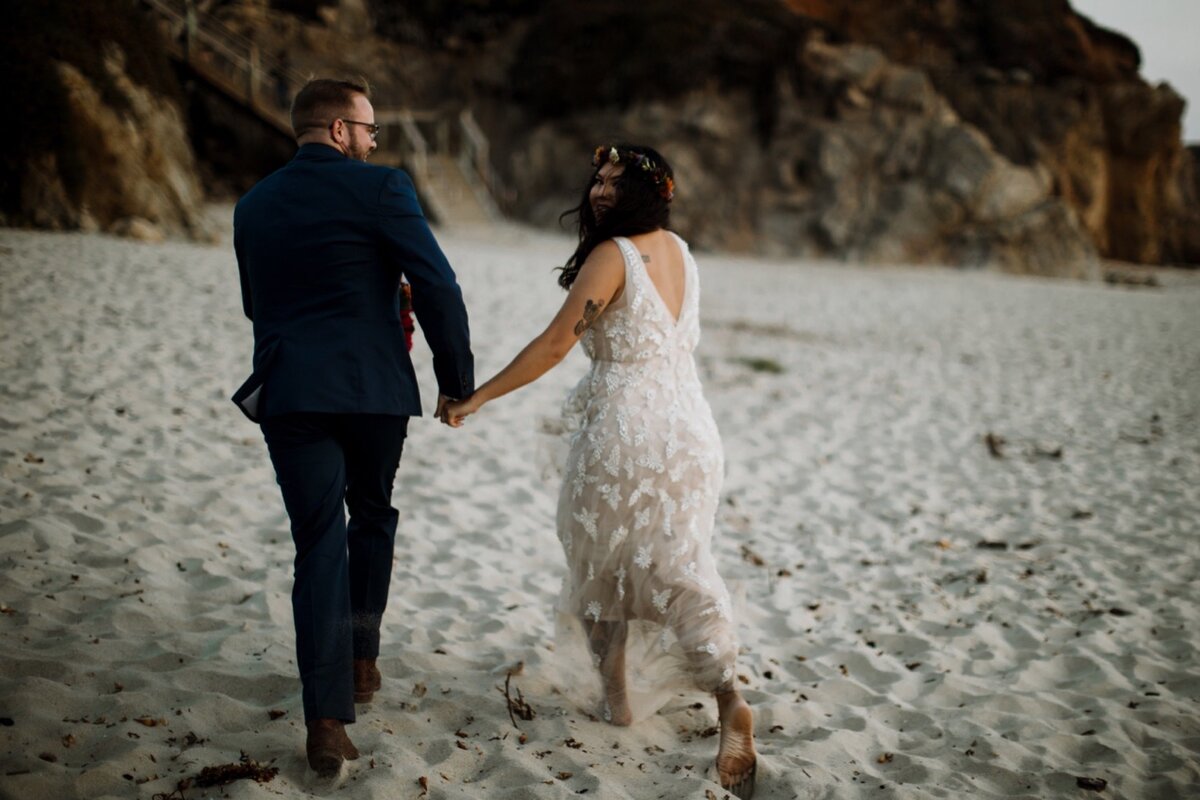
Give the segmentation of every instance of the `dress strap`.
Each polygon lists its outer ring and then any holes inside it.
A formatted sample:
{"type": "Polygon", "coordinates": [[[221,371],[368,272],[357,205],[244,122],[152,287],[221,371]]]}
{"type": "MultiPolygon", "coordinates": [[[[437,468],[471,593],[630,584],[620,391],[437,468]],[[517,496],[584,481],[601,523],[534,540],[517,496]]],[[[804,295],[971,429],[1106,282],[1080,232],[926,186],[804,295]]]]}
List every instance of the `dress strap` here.
{"type": "Polygon", "coordinates": [[[680,318],[698,307],[699,289],[699,277],[698,266],[690,251],[690,247],[687,241],[673,231],[668,231],[678,244],[682,255],[686,281],[683,304],[681,309],[680,318]]]}
{"type": "Polygon", "coordinates": [[[631,266],[636,263],[637,253],[636,249],[628,238],[619,236],[612,239],[618,246],[622,253],[624,259],[627,279],[631,266]]]}
{"type": "Polygon", "coordinates": [[[617,236],[612,239],[618,246],[623,256],[624,264],[625,289],[622,294],[623,298],[627,296],[630,290],[630,282],[636,281],[638,252],[629,239],[625,237],[617,236]]]}

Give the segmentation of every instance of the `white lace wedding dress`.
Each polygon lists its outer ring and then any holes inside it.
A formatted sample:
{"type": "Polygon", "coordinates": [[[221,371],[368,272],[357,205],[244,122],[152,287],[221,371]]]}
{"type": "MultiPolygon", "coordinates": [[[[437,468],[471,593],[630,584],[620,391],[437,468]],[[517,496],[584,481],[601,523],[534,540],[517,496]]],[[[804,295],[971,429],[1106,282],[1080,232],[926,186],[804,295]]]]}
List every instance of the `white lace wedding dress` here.
{"type": "Polygon", "coordinates": [[[589,701],[604,709],[597,667],[607,639],[625,632],[629,700],[634,719],[654,713],[674,689],[689,686],[708,692],[732,684],[738,645],[733,627],[729,592],[716,570],[710,547],[723,472],[723,454],[720,438],[697,375],[693,352],[699,340],[697,267],[684,241],[670,233],[681,249],[685,270],[684,298],[678,320],[672,317],[630,240],[616,239],[625,261],[625,288],[619,297],[583,335],[580,342],[592,361],[591,368],[569,397],[563,412],[571,438],[557,514],[557,531],[569,565],[560,602],[560,655],[586,660],[570,677],[577,688],[585,672],[589,701]]]}

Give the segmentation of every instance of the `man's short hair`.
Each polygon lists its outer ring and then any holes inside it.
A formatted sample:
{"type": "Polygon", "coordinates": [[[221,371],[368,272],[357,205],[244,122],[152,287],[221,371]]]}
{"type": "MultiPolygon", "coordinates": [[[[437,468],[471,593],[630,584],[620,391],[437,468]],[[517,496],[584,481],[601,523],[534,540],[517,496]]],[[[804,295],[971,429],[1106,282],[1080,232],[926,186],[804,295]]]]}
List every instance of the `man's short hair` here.
{"type": "Polygon", "coordinates": [[[350,112],[353,106],[355,94],[370,97],[369,87],[365,81],[354,81],[321,78],[309,81],[297,94],[292,104],[290,118],[294,134],[298,138],[308,131],[327,128],[334,120],[350,112]]]}

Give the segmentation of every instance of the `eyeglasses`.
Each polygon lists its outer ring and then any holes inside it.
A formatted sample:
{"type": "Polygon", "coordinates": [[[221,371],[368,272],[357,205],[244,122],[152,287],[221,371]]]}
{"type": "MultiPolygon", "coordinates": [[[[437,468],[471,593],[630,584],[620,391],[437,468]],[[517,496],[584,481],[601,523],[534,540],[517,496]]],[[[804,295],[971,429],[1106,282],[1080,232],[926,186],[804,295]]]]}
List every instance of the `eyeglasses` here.
{"type": "MultiPolygon", "coordinates": [[[[372,141],[376,140],[381,128],[378,124],[358,121],[343,118],[339,118],[346,124],[360,125],[366,127],[369,135],[372,141]]],[[[333,123],[329,126],[332,128],[333,123]]]]}

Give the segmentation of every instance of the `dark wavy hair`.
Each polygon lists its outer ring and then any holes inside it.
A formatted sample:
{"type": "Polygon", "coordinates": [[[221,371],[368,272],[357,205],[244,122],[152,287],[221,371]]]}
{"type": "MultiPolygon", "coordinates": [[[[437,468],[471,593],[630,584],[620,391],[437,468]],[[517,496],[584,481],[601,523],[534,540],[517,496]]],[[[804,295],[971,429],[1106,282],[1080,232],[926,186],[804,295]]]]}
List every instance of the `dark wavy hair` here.
{"type": "MultiPolygon", "coordinates": [[[[573,216],[578,216],[578,246],[558,275],[558,284],[568,290],[590,253],[601,243],[616,236],[630,236],[670,227],[670,199],[661,187],[668,178],[673,182],[673,171],[664,157],[653,148],[630,144],[613,144],[625,169],[616,181],[616,202],[598,222],[589,203],[590,191],[606,159],[602,158],[594,167],[583,190],[580,204],[560,214],[560,224],[573,216]],[[654,163],[661,183],[656,183],[654,173],[635,167],[632,162],[639,154],[654,163]]],[[[610,145],[597,150],[604,153],[610,152],[610,145]]]]}

